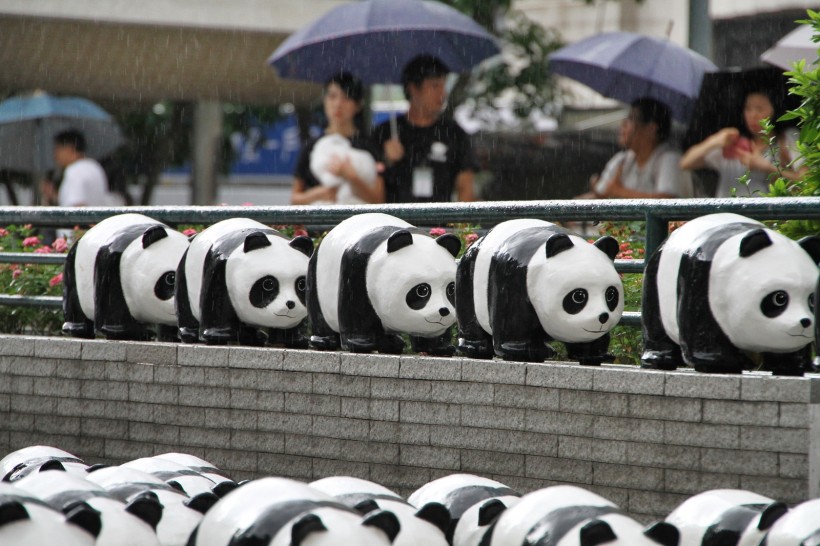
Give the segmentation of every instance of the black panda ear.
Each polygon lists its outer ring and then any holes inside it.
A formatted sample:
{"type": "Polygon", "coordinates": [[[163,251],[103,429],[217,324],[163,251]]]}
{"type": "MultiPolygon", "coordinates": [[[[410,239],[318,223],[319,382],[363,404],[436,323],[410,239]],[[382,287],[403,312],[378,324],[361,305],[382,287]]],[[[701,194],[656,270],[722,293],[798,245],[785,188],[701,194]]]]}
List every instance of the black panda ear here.
{"type": "Polygon", "coordinates": [[[415,517],[426,521],[438,528],[446,535],[452,520],[450,512],[443,504],[436,502],[431,502],[424,505],[421,509],[416,512],[415,517]]]}
{"type": "Polygon", "coordinates": [[[391,253],[411,245],[413,244],[412,234],[406,230],[399,230],[390,235],[387,242],[387,252],[391,253]]]}
{"type": "Polygon", "coordinates": [[[809,236],[798,240],[798,244],[807,252],[816,264],[820,263],[820,237],[814,236],[809,236]]]}
{"type": "Polygon", "coordinates": [[[362,525],[375,527],[383,531],[388,537],[391,543],[394,541],[400,530],[400,524],[397,517],[392,512],[381,510],[370,514],[363,520],[362,525]]]}
{"type": "Polygon", "coordinates": [[[29,515],[23,504],[14,498],[8,497],[0,497],[0,527],[6,524],[25,519],[29,519],[29,515]]]}
{"type": "Polygon", "coordinates": [[[164,238],[169,237],[167,233],[164,226],[159,224],[153,226],[149,228],[143,233],[142,238],[142,245],[145,250],[154,243],[164,238]]]}
{"type": "Polygon", "coordinates": [[[203,492],[188,499],[183,502],[185,506],[203,514],[207,513],[208,510],[219,501],[219,497],[212,493],[208,492],[203,492]]]}
{"type": "Polygon", "coordinates": [[[84,502],[80,502],[65,511],[66,515],[66,521],[78,526],[86,531],[96,538],[98,537],[102,527],[101,517],[99,512],[84,502]]]}
{"type": "Polygon", "coordinates": [[[546,254],[547,258],[553,257],[560,253],[573,247],[574,244],[568,235],[563,233],[557,233],[552,235],[547,239],[546,246],[546,254]]]}
{"type": "Polygon", "coordinates": [[[457,257],[461,249],[461,243],[460,239],[456,236],[452,234],[445,234],[436,238],[436,243],[446,249],[454,258],[457,257]]]}
{"type": "Polygon", "coordinates": [[[314,247],[313,242],[309,237],[305,236],[298,236],[291,240],[289,244],[291,247],[303,253],[308,257],[311,257],[314,251],[314,247]]]}
{"type": "Polygon", "coordinates": [[[245,238],[243,250],[246,253],[259,249],[271,246],[271,244],[266,235],[260,231],[256,231],[251,233],[245,238]]]}
{"type": "Polygon", "coordinates": [[[761,531],[766,531],[781,517],[788,511],[787,505],[781,502],[774,502],[766,507],[761,514],[760,517],[757,528],[761,531]]]}
{"type": "Polygon", "coordinates": [[[163,512],[163,506],[154,492],[150,491],[145,491],[132,499],[126,506],[125,511],[137,517],[155,529],[161,519],[163,512]]]}
{"type": "Polygon", "coordinates": [[[55,459],[52,459],[42,464],[39,468],[37,472],[43,472],[48,470],[52,470],[61,471],[65,472],[66,470],[60,461],[55,459]]]}
{"type": "Polygon", "coordinates": [[[592,520],[580,529],[580,546],[595,546],[616,540],[617,538],[609,524],[601,520],[592,520]]]}
{"type": "Polygon", "coordinates": [[[747,233],[741,240],[740,245],[739,256],[744,258],[751,256],[762,249],[772,245],[772,243],[768,235],[764,229],[758,228],[747,233]]]}
{"type": "Polygon", "coordinates": [[[216,485],[211,490],[214,494],[221,498],[225,496],[225,495],[238,487],[238,483],[231,481],[223,481],[216,485]]]}
{"type": "Polygon", "coordinates": [[[507,507],[500,499],[491,499],[487,501],[480,507],[478,515],[478,526],[485,526],[491,524],[507,507]]]}
{"type": "Polygon", "coordinates": [[[678,546],[680,538],[679,530],[673,525],[669,523],[661,521],[651,525],[644,530],[644,535],[655,542],[665,546],[678,546]]]}
{"type": "Polygon", "coordinates": [[[598,248],[608,256],[610,260],[614,261],[619,251],[619,244],[617,240],[610,236],[604,236],[595,241],[594,246],[598,248]]]}
{"type": "Polygon", "coordinates": [[[86,473],[90,473],[94,472],[103,468],[107,468],[111,465],[101,463],[97,463],[86,468],[86,473]]]}
{"type": "Polygon", "coordinates": [[[375,510],[379,510],[380,508],[376,502],[372,499],[366,499],[356,504],[353,508],[358,512],[363,515],[365,515],[375,510]]]}
{"type": "Polygon", "coordinates": [[[299,546],[305,540],[308,535],[315,532],[326,531],[327,529],[320,518],[314,514],[306,514],[297,521],[291,528],[291,546],[299,546]]]}

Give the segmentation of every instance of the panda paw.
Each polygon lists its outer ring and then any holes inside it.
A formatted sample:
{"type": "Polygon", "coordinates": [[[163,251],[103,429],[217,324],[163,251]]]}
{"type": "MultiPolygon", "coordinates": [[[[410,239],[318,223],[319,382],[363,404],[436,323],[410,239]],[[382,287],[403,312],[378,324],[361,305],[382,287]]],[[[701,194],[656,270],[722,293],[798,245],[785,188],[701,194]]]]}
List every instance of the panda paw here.
{"type": "Polygon", "coordinates": [[[516,342],[505,342],[500,344],[499,356],[508,361],[541,362],[555,355],[555,351],[547,344],[534,344],[528,341],[516,342]]]}
{"type": "Polygon", "coordinates": [[[334,351],[338,350],[340,345],[339,336],[337,335],[328,336],[312,335],[309,340],[309,347],[316,350],[325,351],[334,351]]]}
{"type": "Polygon", "coordinates": [[[378,347],[379,353],[386,354],[403,354],[405,345],[404,340],[400,335],[394,334],[389,334],[384,336],[379,340],[378,347]]]}
{"type": "Polygon", "coordinates": [[[349,351],[355,353],[369,353],[375,351],[377,347],[375,336],[369,335],[353,335],[341,334],[341,345],[343,350],[349,351]]]}
{"type": "Polygon", "coordinates": [[[77,338],[92,339],[95,337],[93,322],[89,321],[85,321],[81,322],[65,322],[62,326],[62,332],[66,335],[77,338]]]}
{"type": "Polygon", "coordinates": [[[493,349],[491,343],[486,340],[478,341],[470,340],[463,338],[459,338],[458,345],[458,351],[463,355],[469,358],[480,359],[492,359],[494,355],[493,349]]]}
{"type": "Polygon", "coordinates": [[[645,369],[653,369],[670,371],[675,370],[683,364],[682,358],[679,349],[675,351],[664,351],[646,350],[641,357],[641,367],[645,369]]]}

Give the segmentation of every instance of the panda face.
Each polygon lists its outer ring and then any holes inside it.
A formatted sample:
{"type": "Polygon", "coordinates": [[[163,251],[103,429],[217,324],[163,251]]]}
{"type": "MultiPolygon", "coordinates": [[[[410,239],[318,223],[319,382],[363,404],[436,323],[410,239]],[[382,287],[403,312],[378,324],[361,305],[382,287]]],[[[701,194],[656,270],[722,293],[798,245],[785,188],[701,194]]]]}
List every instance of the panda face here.
{"type": "Polygon", "coordinates": [[[413,243],[393,252],[388,252],[385,244],[381,246],[372,254],[367,268],[366,279],[369,298],[386,331],[431,337],[441,335],[455,322],[455,281],[456,265],[452,255],[430,237],[422,235],[413,235],[413,243]]]}
{"type": "Polygon", "coordinates": [[[227,260],[226,271],[226,281],[229,297],[240,321],[253,326],[282,329],[295,327],[308,315],[305,303],[306,275],[309,257],[289,245],[287,240],[273,235],[266,235],[270,245],[254,249],[246,252],[242,245],[233,251],[227,260]]]}
{"type": "Polygon", "coordinates": [[[123,293],[130,312],[135,319],[141,322],[176,325],[176,318],[174,296],[175,273],[181,259],[189,245],[187,237],[174,230],[162,228],[167,236],[155,237],[149,239],[145,236],[136,238],[125,250],[122,255],[120,265],[123,293]]]}
{"type": "Polygon", "coordinates": [[[711,310],[719,326],[733,344],[740,349],[757,352],[793,352],[812,342],[814,333],[814,303],[818,269],[809,256],[797,243],[777,233],[765,230],[772,243],[745,257],[739,256],[738,249],[745,234],[737,235],[727,240],[715,253],[710,272],[708,300],[711,310]]]}
{"type": "Polygon", "coordinates": [[[545,251],[537,251],[529,263],[527,275],[527,291],[542,327],[553,338],[559,341],[574,343],[594,341],[604,335],[618,323],[623,312],[624,302],[622,283],[609,257],[598,248],[578,237],[570,236],[574,246],[548,258],[545,251]]]}

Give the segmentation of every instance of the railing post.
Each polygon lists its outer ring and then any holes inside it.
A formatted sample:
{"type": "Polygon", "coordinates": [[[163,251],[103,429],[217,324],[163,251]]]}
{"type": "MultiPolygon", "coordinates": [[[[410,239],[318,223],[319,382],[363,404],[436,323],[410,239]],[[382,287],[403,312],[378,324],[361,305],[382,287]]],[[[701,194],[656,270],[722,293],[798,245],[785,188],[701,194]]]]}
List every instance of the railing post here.
{"type": "Polygon", "coordinates": [[[645,264],[654,252],[661,244],[668,234],[668,222],[663,218],[657,216],[648,211],[646,213],[646,230],[645,253],[645,264]]]}

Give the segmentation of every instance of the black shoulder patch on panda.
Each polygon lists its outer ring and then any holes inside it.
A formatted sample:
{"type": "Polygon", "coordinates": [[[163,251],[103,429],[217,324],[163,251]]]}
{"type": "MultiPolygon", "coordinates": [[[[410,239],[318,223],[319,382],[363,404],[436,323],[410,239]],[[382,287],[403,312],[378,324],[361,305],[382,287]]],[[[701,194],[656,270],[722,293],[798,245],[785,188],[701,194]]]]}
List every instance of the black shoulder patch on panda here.
{"type": "Polygon", "coordinates": [[[164,225],[158,224],[146,229],[142,235],[142,243],[143,249],[146,249],[158,241],[167,237],[168,235],[164,225]]]}
{"type": "Polygon", "coordinates": [[[660,521],[651,525],[644,530],[644,535],[655,542],[665,546],[678,546],[680,539],[680,531],[673,525],[664,521],[660,521]]]}
{"type": "Polygon", "coordinates": [[[397,517],[392,512],[381,510],[381,511],[370,513],[363,521],[361,525],[375,527],[383,531],[388,537],[391,543],[394,541],[400,530],[400,524],[397,517]]]}
{"type": "Polygon", "coordinates": [[[595,546],[613,541],[617,539],[610,525],[604,521],[600,520],[592,520],[580,529],[580,546],[595,546]]]}
{"type": "Polygon", "coordinates": [[[436,502],[429,502],[423,506],[415,513],[415,517],[419,518],[432,524],[446,534],[450,526],[452,520],[450,512],[443,504],[436,502]]]}
{"type": "Polygon", "coordinates": [[[456,236],[448,233],[440,236],[435,239],[436,243],[444,248],[455,258],[458,254],[461,249],[461,243],[460,239],[456,236]]]}
{"type": "Polygon", "coordinates": [[[742,238],[740,245],[739,256],[745,258],[751,256],[764,248],[772,245],[772,242],[765,230],[760,228],[751,231],[742,238]]]}
{"type": "Polygon", "coordinates": [[[497,518],[507,507],[500,499],[490,499],[479,508],[478,519],[478,526],[484,526],[488,525],[497,519],[497,518]]]}
{"type": "Polygon", "coordinates": [[[780,518],[787,513],[788,509],[787,505],[781,502],[774,502],[766,507],[761,514],[757,527],[761,531],[767,530],[780,518]]]}
{"type": "Polygon", "coordinates": [[[64,465],[57,459],[50,459],[42,464],[39,468],[38,472],[48,471],[46,470],[66,471],[64,465]]]}
{"type": "Polygon", "coordinates": [[[219,497],[212,493],[208,492],[203,492],[188,499],[183,502],[187,507],[203,514],[207,513],[208,510],[219,501],[219,497]]]}
{"type": "Polygon", "coordinates": [[[564,251],[568,250],[574,246],[574,244],[568,235],[564,233],[556,233],[549,236],[546,242],[546,254],[547,258],[553,257],[564,251]]]}
{"type": "Polygon", "coordinates": [[[605,236],[600,238],[593,243],[595,247],[596,247],[606,254],[610,260],[614,261],[619,251],[619,245],[618,241],[614,238],[610,236],[605,236]]]}
{"type": "Polygon", "coordinates": [[[327,529],[320,518],[314,514],[306,514],[297,521],[291,528],[291,546],[300,546],[309,534],[316,532],[327,531],[327,529]]]}
{"type": "Polygon", "coordinates": [[[798,241],[798,243],[810,256],[815,263],[816,264],[820,263],[820,237],[814,236],[809,236],[803,238],[798,241]]]}
{"type": "Polygon", "coordinates": [[[17,498],[5,496],[0,496],[0,527],[7,524],[20,520],[29,519],[29,515],[25,507],[17,498]]]}
{"type": "Polygon", "coordinates": [[[397,251],[413,244],[412,233],[407,230],[403,229],[396,231],[389,236],[387,243],[387,252],[390,253],[397,251]]]}
{"type": "Polygon", "coordinates": [[[246,253],[259,249],[271,246],[271,244],[266,235],[266,234],[260,231],[254,231],[245,238],[243,250],[246,253]]]}
{"type": "Polygon", "coordinates": [[[66,514],[66,521],[78,526],[86,531],[96,538],[98,537],[102,527],[102,523],[100,513],[84,502],[79,503],[66,514]]]}
{"type": "Polygon", "coordinates": [[[311,257],[314,251],[314,246],[313,242],[309,237],[305,236],[298,236],[291,240],[289,244],[293,248],[303,253],[308,257],[311,257]]]}
{"type": "Polygon", "coordinates": [[[155,529],[162,517],[163,511],[163,506],[160,502],[155,492],[148,491],[139,494],[129,501],[126,506],[125,511],[140,519],[155,529]]]}
{"type": "Polygon", "coordinates": [[[374,499],[370,498],[371,499],[366,499],[356,503],[353,507],[356,511],[363,515],[365,515],[371,512],[380,508],[374,499]]]}

